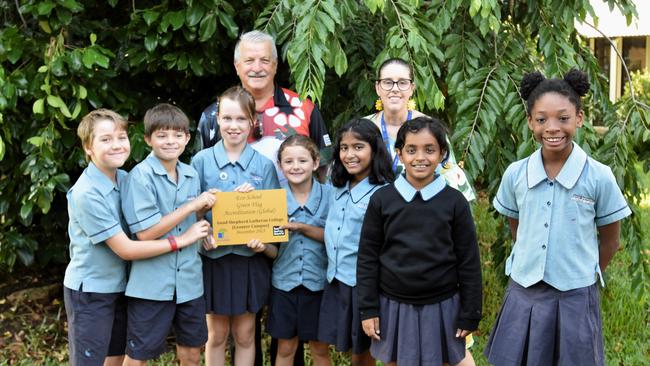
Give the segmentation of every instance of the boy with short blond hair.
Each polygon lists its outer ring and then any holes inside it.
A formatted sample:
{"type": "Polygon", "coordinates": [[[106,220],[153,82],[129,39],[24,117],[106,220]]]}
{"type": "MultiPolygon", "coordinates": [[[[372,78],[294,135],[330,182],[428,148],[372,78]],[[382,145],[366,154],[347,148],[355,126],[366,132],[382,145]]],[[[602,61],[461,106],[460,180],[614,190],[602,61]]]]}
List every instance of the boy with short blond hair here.
{"type": "MultiPolygon", "coordinates": [[[[178,357],[182,365],[198,365],[200,361],[200,347],[207,341],[207,332],[203,294],[201,260],[198,254],[198,243],[186,249],[153,258],[132,262],[126,293],[128,300],[127,358],[124,365],[145,365],[147,360],[156,358],[165,351],[165,340],[171,327],[175,330],[178,357]]],[[[215,203],[215,195],[209,192],[201,193],[198,175],[192,167],[178,160],[190,138],[188,117],[177,107],[164,103],[147,110],[144,120],[145,141],[152,149],[151,154],[130,172],[122,199],[123,211],[130,230],[141,240],[150,240],[180,234],[186,230],[215,203]]]]}
{"type": "MultiPolygon", "coordinates": [[[[128,174],[120,169],[128,158],[130,151],[126,120],[116,113],[107,109],[98,109],[87,114],[80,123],[77,131],[89,164],[67,194],[69,219],[70,259],[64,278],[64,299],[68,324],[69,357],[71,366],[121,365],[126,345],[126,300],[124,296],[126,285],[126,261],[160,255],[174,249],[169,240],[160,240],[135,243],[125,234],[128,230],[122,216],[120,194],[128,174]]],[[[202,221],[192,226],[186,233],[174,240],[176,247],[184,247],[208,235],[209,223],[202,221]]]]}

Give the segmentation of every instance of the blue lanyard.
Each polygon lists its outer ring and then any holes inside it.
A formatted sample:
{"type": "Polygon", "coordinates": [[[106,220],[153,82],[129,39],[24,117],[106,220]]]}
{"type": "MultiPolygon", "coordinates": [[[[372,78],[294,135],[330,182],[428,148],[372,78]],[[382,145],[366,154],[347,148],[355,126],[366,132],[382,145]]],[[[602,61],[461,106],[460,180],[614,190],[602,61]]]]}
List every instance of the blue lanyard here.
{"type": "MultiPolygon", "coordinates": [[[[394,154],[392,166],[392,170],[397,173],[398,158],[396,153],[393,151],[391,151],[389,138],[384,117],[384,113],[382,111],[381,118],[381,126],[382,138],[386,146],[387,151],[391,156],[394,154]]],[[[407,114],[406,121],[409,121],[412,117],[412,111],[409,110],[407,114]]]]}

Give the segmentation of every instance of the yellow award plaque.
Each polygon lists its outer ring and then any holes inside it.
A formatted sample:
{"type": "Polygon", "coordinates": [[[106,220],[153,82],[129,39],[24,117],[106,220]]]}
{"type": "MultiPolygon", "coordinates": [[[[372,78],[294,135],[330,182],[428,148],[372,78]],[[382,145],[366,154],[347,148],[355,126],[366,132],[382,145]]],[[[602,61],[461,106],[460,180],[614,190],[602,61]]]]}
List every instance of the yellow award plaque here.
{"type": "Polygon", "coordinates": [[[252,191],[247,193],[233,192],[216,192],[216,202],[212,209],[212,218],[213,234],[215,246],[247,244],[252,239],[258,239],[264,243],[275,242],[288,242],[288,230],[279,228],[287,223],[287,214],[286,193],[284,189],[252,191]]]}

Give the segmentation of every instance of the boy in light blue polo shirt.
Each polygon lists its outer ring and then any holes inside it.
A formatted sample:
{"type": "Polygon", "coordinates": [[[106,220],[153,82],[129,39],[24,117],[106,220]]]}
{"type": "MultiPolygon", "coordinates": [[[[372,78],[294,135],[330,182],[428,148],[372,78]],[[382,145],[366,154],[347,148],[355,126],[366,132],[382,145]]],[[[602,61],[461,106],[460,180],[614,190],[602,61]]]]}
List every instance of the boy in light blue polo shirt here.
{"type": "MultiPolygon", "coordinates": [[[[154,256],[168,252],[174,248],[168,240],[139,242],[136,247],[126,234],[127,226],[121,213],[120,196],[127,174],[120,168],[129,156],[130,146],[127,131],[127,122],[115,112],[105,109],[98,109],[84,116],[77,129],[87,159],[91,161],[67,195],[69,220],[70,260],[64,279],[64,299],[68,324],[68,335],[70,364],[88,366],[100,365],[115,366],[122,364],[126,343],[126,301],[124,294],[126,283],[126,261],[154,256]]],[[[174,245],[181,248],[207,235],[210,225],[203,221],[194,225],[183,235],[177,238],[174,245]]]]}
{"type": "MultiPolygon", "coordinates": [[[[176,336],[178,357],[183,365],[198,365],[200,361],[200,348],[207,339],[203,293],[201,262],[198,252],[198,242],[189,247],[152,258],[132,262],[126,290],[128,305],[127,355],[125,365],[145,365],[147,360],[155,358],[165,351],[165,340],[172,325],[176,336]]],[[[122,207],[129,229],[141,240],[171,237],[183,233],[215,203],[215,195],[210,192],[201,193],[197,172],[190,166],[178,160],[189,140],[189,119],[178,107],[164,103],[147,110],[144,119],[145,142],[152,148],[152,153],[129,173],[122,198],[122,207]]]]}

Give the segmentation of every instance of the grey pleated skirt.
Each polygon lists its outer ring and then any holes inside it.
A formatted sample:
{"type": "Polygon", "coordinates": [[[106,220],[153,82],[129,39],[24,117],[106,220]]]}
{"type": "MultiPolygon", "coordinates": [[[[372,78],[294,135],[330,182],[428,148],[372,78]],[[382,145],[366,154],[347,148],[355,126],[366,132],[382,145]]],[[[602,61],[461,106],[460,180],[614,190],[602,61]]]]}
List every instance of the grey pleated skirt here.
{"type": "Polygon", "coordinates": [[[206,313],[230,316],[248,313],[255,313],[267,304],[271,285],[271,268],[270,263],[264,255],[258,254],[249,257],[233,254],[229,254],[216,259],[210,258],[202,255],[204,291],[204,296],[206,303],[206,313]]]}
{"type": "Polygon", "coordinates": [[[590,286],[567,291],[560,291],[543,282],[524,288],[511,279],[507,288],[502,306],[485,349],[485,354],[491,364],[502,366],[537,365],[560,365],[585,366],[604,365],[604,355],[598,290],[597,283],[590,286]]]}
{"type": "Polygon", "coordinates": [[[455,324],[460,305],[458,293],[452,297],[435,304],[419,305],[414,305],[398,302],[380,295],[380,341],[372,340],[370,351],[373,357],[385,363],[395,362],[399,365],[439,366],[444,362],[453,365],[459,363],[465,356],[465,338],[455,338],[456,329],[455,324]]]}

